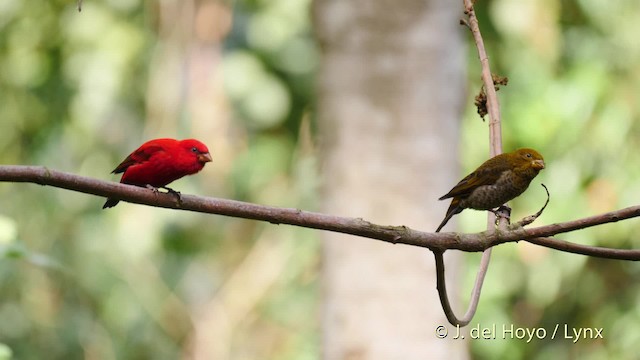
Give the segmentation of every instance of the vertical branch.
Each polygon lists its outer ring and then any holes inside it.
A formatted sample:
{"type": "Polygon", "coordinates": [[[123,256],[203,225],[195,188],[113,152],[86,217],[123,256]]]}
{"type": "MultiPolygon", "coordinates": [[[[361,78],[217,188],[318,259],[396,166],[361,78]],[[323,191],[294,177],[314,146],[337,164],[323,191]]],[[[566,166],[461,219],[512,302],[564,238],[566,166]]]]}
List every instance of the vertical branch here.
{"type": "Polygon", "coordinates": [[[472,0],[463,0],[465,13],[468,17],[467,23],[474,39],[477,49],[482,71],[482,78],[487,98],[487,107],[490,119],[489,124],[489,130],[491,153],[492,157],[502,153],[501,128],[501,120],[498,100],[496,91],[494,86],[493,79],[488,58],[480,31],[472,0]]]}
{"type": "MultiPolygon", "coordinates": [[[[474,38],[482,68],[482,78],[487,98],[487,108],[490,119],[489,124],[490,152],[492,157],[502,153],[501,124],[499,105],[488,58],[473,5],[473,0],[463,0],[464,7],[468,20],[463,23],[469,27],[474,38]]],[[[443,252],[434,251],[437,276],[437,288],[442,307],[448,320],[452,325],[465,326],[470,322],[476,312],[484,280],[489,266],[491,254],[491,247],[483,252],[479,269],[476,278],[467,310],[462,318],[458,319],[452,309],[447,294],[445,276],[445,268],[443,256],[443,252]]],[[[487,226],[489,230],[494,229],[496,219],[494,213],[488,212],[487,226]]],[[[501,229],[506,229],[507,219],[501,218],[499,225],[501,229]]]]}

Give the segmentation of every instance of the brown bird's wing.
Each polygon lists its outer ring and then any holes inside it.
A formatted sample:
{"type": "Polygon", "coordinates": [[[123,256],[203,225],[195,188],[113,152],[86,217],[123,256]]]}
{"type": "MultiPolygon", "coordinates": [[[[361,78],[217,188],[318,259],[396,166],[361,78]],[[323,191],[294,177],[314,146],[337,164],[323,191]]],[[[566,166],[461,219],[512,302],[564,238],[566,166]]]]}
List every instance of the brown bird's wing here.
{"type": "Polygon", "coordinates": [[[154,154],[160,151],[164,151],[163,147],[156,145],[147,145],[139,148],[133,152],[118,165],[112,172],[114,174],[121,173],[127,170],[130,166],[146,162],[154,154]]]}
{"type": "Polygon", "coordinates": [[[438,199],[441,200],[454,197],[465,197],[471,194],[472,191],[480,186],[495,184],[504,171],[509,170],[509,163],[502,158],[503,157],[499,155],[488,160],[473,172],[464,178],[446,194],[438,199]]]}

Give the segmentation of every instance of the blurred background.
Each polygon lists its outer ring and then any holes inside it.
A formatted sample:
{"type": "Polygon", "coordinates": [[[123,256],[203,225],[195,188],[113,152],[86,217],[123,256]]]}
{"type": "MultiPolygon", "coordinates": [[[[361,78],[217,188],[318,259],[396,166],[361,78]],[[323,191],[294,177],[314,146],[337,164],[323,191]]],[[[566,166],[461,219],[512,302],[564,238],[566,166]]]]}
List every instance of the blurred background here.
{"type": "MultiPolygon", "coordinates": [[[[214,159],[201,173],[174,183],[181,192],[312,210],[318,209],[320,179],[314,111],[320,48],[314,37],[309,0],[165,1],[116,0],[84,1],[82,13],[72,1],[2,0],[0,6],[0,164],[39,165],[101,179],[117,181],[109,172],[131,151],[148,139],[160,137],[197,138],[208,144],[214,159]]],[[[101,209],[104,199],[49,187],[2,183],[0,193],[0,359],[110,359],[177,359],[204,352],[217,359],[320,359],[320,244],[318,232],[245,220],[165,210],[123,203],[108,212],[101,209]]],[[[512,203],[514,219],[533,213],[544,203],[543,182],[551,191],[551,202],[537,226],[640,204],[640,40],[636,37],[640,6],[636,0],[597,1],[593,0],[480,0],[476,7],[494,73],[509,77],[509,85],[500,91],[505,151],[526,145],[542,152],[548,165],[524,195],[512,203]]],[[[465,345],[474,359],[629,358],[635,355],[640,336],[640,287],[636,286],[640,267],[632,262],[593,259],[520,243],[496,247],[474,324],[513,324],[517,327],[544,327],[549,331],[556,325],[605,328],[603,340],[470,341],[465,345]]],[[[488,157],[487,123],[478,118],[472,101],[480,86],[480,69],[473,43],[465,32],[468,82],[460,145],[460,174],[467,174],[488,157]]],[[[640,248],[640,222],[631,220],[564,235],[562,240],[616,248],[640,248]]],[[[461,294],[466,303],[480,255],[466,253],[461,294]]],[[[472,233],[486,227],[486,216],[469,210],[459,216],[459,229],[472,233]]]]}

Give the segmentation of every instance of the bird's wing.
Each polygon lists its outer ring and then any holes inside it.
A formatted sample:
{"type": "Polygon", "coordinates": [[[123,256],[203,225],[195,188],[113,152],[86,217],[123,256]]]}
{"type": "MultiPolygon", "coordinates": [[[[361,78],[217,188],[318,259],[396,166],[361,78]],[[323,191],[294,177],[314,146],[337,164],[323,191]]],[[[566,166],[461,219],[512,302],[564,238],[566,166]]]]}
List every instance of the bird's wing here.
{"type": "Polygon", "coordinates": [[[446,194],[438,199],[441,200],[454,197],[464,197],[469,195],[472,191],[481,186],[495,184],[502,174],[505,171],[509,169],[509,164],[504,161],[496,161],[495,157],[482,164],[476,171],[475,171],[468,175],[464,178],[446,194]]]}
{"type": "Polygon", "coordinates": [[[116,167],[112,172],[114,174],[121,173],[127,170],[130,166],[143,163],[147,161],[155,154],[159,152],[164,151],[163,147],[159,145],[153,145],[149,144],[139,148],[133,152],[116,167]]]}

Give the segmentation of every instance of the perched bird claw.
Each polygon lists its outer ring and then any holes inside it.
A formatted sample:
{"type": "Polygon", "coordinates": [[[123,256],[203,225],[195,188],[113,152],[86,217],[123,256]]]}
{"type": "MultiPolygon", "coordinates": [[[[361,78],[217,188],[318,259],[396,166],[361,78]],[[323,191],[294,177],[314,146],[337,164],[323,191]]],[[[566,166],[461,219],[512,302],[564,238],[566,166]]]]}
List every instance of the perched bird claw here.
{"type": "Polygon", "coordinates": [[[163,189],[167,191],[167,194],[171,194],[177,197],[178,201],[181,197],[181,192],[165,186],[155,187],[149,184],[148,183],[145,187],[155,193],[160,193],[160,189],[163,189]]]}
{"type": "Polygon", "coordinates": [[[176,196],[178,202],[181,203],[181,192],[178,191],[168,187],[164,186],[160,188],[167,190],[167,192],[176,196]]]}
{"type": "Polygon", "coordinates": [[[505,205],[502,205],[496,209],[488,210],[495,214],[496,218],[496,223],[498,222],[500,218],[506,219],[508,223],[510,222],[511,210],[512,210],[509,206],[505,205]]]}

